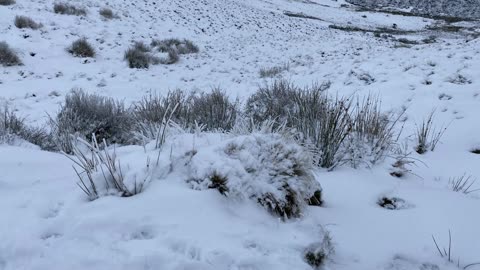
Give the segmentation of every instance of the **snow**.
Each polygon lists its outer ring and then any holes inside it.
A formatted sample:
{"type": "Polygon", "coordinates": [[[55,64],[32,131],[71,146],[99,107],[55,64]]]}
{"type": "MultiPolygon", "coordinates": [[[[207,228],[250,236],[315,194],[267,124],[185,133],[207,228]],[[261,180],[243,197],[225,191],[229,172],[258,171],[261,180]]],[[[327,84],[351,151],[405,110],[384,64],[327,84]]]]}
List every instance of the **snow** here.
{"type": "MultiPolygon", "coordinates": [[[[449,187],[449,178],[465,174],[480,178],[480,156],[469,152],[480,145],[480,40],[471,35],[478,32],[478,22],[463,22],[458,25],[473,29],[453,33],[425,28],[439,22],[429,19],[371,12],[357,12],[352,8],[342,6],[345,1],[243,0],[197,0],[133,1],[111,0],[106,3],[90,0],[74,1],[88,8],[87,18],[53,14],[53,0],[18,0],[14,6],[0,6],[0,38],[17,50],[25,65],[17,67],[0,67],[0,103],[7,102],[33,125],[44,125],[48,114],[55,115],[69,90],[76,88],[132,102],[151,92],[164,93],[172,89],[205,90],[219,86],[233,98],[244,100],[260,86],[273,80],[259,78],[259,68],[289,64],[290,69],[281,75],[300,86],[331,80],[330,94],[357,95],[379,94],[384,111],[396,111],[406,107],[404,127],[401,138],[413,150],[415,128],[435,108],[435,124],[449,127],[435,150],[424,155],[412,154],[415,164],[405,178],[396,178],[389,175],[394,158],[390,158],[370,169],[340,167],[332,172],[314,168],[312,173],[323,190],[324,206],[306,206],[301,217],[285,221],[271,214],[253,200],[226,197],[212,189],[193,190],[186,180],[188,169],[176,158],[195,148],[200,155],[192,163],[201,175],[213,162],[218,170],[232,170],[239,164],[219,154],[229,142],[242,139],[229,134],[171,135],[160,156],[160,165],[153,173],[144,192],[131,197],[106,196],[90,202],[76,185],[77,179],[70,160],[61,154],[46,152],[24,142],[15,141],[14,145],[0,145],[0,270],[49,269],[312,269],[303,259],[304,252],[312,244],[320,242],[328,230],[336,250],[324,267],[337,270],[408,269],[459,269],[439,256],[431,237],[435,236],[441,246],[448,246],[448,230],[452,233],[453,257],[464,265],[479,261],[480,240],[479,193],[465,194],[453,192],[449,187]],[[129,69],[123,59],[123,52],[136,40],[150,42],[152,38],[188,38],[200,46],[200,54],[183,55],[178,64],[153,66],[147,70],[129,69]],[[328,28],[331,24],[372,29],[397,25],[398,29],[416,31],[399,37],[418,40],[436,34],[437,43],[398,47],[394,40],[374,37],[372,33],[348,32],[328,28]],[[72,42],[83,35],[95,46],[98,56],[94,59],[73,58],[64,50],[72,42]],[[15,15],[28,15],[45,26],[40,30],[17,29],[12,25],[15,15]],[[382,196],[402,198],[408,207],[398,210],[388,210],[376,205],[382,196]],[[97,14],[100,8],[107,5],[119,15],[119,19],[105,21],[97,14]],[[284,16],[285,11],[317,17],[321,20],[284,16]],[[452,83],[459,73],[472,82],[463,84],[452,83]],[[368,84],[354,74],[368,74],[375,80],[368,84]]],[[[142,176],[148,158],[154,164],[158,153],[151,145],[115,147],[128,179],[142,176]]]]}

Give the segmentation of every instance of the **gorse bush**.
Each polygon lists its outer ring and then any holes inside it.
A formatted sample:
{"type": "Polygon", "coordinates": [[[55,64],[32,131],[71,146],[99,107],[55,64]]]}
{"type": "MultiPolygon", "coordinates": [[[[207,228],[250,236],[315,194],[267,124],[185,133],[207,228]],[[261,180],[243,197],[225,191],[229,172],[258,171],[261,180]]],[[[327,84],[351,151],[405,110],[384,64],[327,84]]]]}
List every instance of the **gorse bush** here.
{"type": "Polygon", "coordinates": [[[93,47],[85,38],[80,38],[72,43],[67,49],[67,51],[71,54],[76,57],[94,57],[96,53],[95,54],[95,50],[93,47]]]}
{"type": "Polygon", "coordinates": [[[52,131],[59,149],[67,153],[71,153],[72,149],[71,135],[90,140],[92,139],[92,134],[95,134],[95,140],[102,142],[104,139],[108,144],[115,143],[126,143],[129,141],[132,122],[131,114],[125,107],[123,103],[110,98],[105,97],[94,94],[89,94],[77,89],[67,95],[64,103],[56,117],[51,121],[52,131]]]}
{"type": "Polygon", "coordinates": [[[35,30],[40,28],[43,26],[40,24],[35,22],[35,21],[28,17],[24,16],[16,16],[14,21],[14,25],[18,28],[22,29],[25,28],[29,28],[35,30]]]}
{"type": "Polygon", "coordinates": [[[22,65],[22,62],[13,49],[12,50],[6,42],[0,42],[0,65],[5,66],[13,66],[22,65]]]}
{"type": "Polygon", "coordinates": [[[82,7],[75,6],[70,4],[61,2],[56,2],[58,3],[54,3],[54,12],[58,14],[68,15],[85,16],[87,13],[86,9],[82,7]]]}
{"type": "Polygon", "coordinates": [[[11,5],[15,4],[15,0],[0,0],[0,5],[4,6],[11,5]]]}

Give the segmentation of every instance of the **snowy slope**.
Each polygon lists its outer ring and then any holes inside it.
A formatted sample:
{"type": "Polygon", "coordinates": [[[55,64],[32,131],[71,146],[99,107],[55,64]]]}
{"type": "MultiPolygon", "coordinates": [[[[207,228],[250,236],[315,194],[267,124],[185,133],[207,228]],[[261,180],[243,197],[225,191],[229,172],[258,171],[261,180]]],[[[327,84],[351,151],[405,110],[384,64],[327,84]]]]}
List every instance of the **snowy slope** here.
{"type": "MultiPolygon", "coordinates": [[[[303,217],[284,223],[250,201],[230,201],[215,191],[195,191],[185,184],[181,175],[169,175],[167,168],[157,174],[144,193],[131,198],[105,197],[90,203],[76,185],[77,178],[68,159],[61,154],[45,152],[24,144],[17,146],[0,145],[0,206],[3,214],[0,218],[0,270],[39,269],[312,269],[301,257],[305,248],[323,238],[326,231],[330,231],[336,251],[327,265],[327,269],[459,269],[439,256],[431,236],[446,246],[450,229],[453,237],[453,256],[464,264],[479,262],[480,239],[479,194],[466,195],[453,192],[448,186],[449,178],[465,174],[480,178],[480,156],[468,152],[475,146],[480,146],[480,41],[477,21],[453,24],[464,28],[458,32],[445,31],[446,22],[422,18],[370,12],[357,12],[343,1],[247,0],[188,0],[142,1],[112,0],[105,2],[90,0],[73,1],[88,8],[87,17],[66,16],[52,13],[53,0],[18,0],[14,6],[0,6],[0,41],[6,40],[20,55],[25,65],[17,67],[0,67],[0,103],[7,102],[34,125],[44,125],[48,115],[57,112],[67,93],[74,87],[132,102],[151,92],[164,93],[170,89],[205,90],[218,86],[228,92],[232,99],[238,96],[243,100],[260,86],[272,80],[259,78],[259,69],[288,63],[290,68],[281,75],[301,86],[331,80],[331,93],[366,95],[370,93],[380,94],[384,111],[407,109],[401,141],[408,141],[411,147],[416,126],[433,108],[437,110],[436,123],[450,125],[435,152],[413,156],[417,161],[408,178],[400,179],[389,176],[393,158],[371,169],[340,168],[332,172],[316,170],[315,174],[324,191],[325,207],[309,207],[303,217]],[[169,37],[188,38],[200,46],[200,53],[183,57],[176,65],[156,65],[147,70],[129,69],[123,59],[124,51],[134,42],[169,37]],[[85,37],[96,47],[98,55],[95,59],[72,58],[64,49],[79,37],[85,37]],[[381,28],[393,29],[394,23],[397,29],[411,31],[385,38],[359,31],[342,31],[328,26],[353,26],[369,30],[381,28]],[[386,210],[375,204],[383,195],[404,198],[407,208],[396,211],[386,210]],[[39,30],[19,30],[13,24],[15,15],[28,15],[45,26],[39,30]],[[431,35],[437,36],[436,43],[402,46],[398,39],[421,40],[431,35]],[[103,21],[97,11],[107,5],[119,15],[119,19],[103,21]],[[471,82],[460,84],[454,80],[460,74],[471,82]],[[288,16],[284,13],[311,17],[303,18],[288,16]]],[[[126,146],[117,148],[121,159],[135,166],[146,163],[147,155],[142,147],[126,146]]],[[[205,134],[201,141],[207,149],[226,140],[227,135],[205,134]]],[[[178,156],[193,145],[202,146],[195,138],[179,142],[178,156]]]]}

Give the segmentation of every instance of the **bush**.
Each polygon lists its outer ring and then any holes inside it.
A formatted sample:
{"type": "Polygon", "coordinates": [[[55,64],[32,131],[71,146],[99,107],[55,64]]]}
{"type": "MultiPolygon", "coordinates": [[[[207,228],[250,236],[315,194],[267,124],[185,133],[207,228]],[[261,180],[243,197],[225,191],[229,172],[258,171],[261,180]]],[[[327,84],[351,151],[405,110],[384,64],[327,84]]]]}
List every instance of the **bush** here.
{"type": "Polygon", "coordinates": [[[52,130],[59,149],[67,153],[72,153],[71,134],[88,140],[92,140],[92,134],[95,134],[95,139],[101,142],[105,139],[108,144],[115,143],[125,143],[129,141],[132,121],[130,112],[125,108],[123,103],[113,99],[93,94],[86,93],[81,90],[75,90],[66,96],[65,103],[61,108],[55,119],[51,120],[52,130]]]}
{"type": "Polygon", "coordinates": [[[15,0],[0,0],[0,5],[7,6],[7,5],[11,5],[15,4],[15,0]]]}
{"type": "Polygon", "coordinates": [[[149,163],[148,161],[145,169],[138,170],[137,166],[133,166],[136,170],[133,174],[133,179],[129,179],[128,175],[124,175],[124,172],[129,170],[131,166],[122,167],[116,155],[115,150],[109,152],[107,143],[104,141],[100,146],[94,136],[90,144],[84,140],[77,138],[75,143],[72,146],[72,152],[73,156],[65,155],[76,164],[73,167],[79,179],[77,183],[78,187],[87,195],[90,200],[95,200],[101,196],[112,195],[117,195],[123,197],[129,197],[141,193],[150,179],[149,163]],[[141,180],[137,182],[137,176],[141,176],[141,180]]]}
{"type": "Polygon", "coordinates": [[[58,3],[54,3],[54,12],[58,14],[68,15],[85,16],[87,13],[86,9],[82,7],[78,7],[67,3],[59,2],[58,3]]]}
{"type": "Polygon", "coordinates": [[[95,54],[95,50],[93,47],[85,38],[80,38],[72,43],[67,49],[67,51],[71,54],[76,57],[94,57],[96,53],[95,54]]]}
{"type": "Polygon", "coordinates": [[[288,63],[287,63],[280,66],[276,66],[269,68],[261,68],[259,72],[260,78],[271,78],[275,77],[280,74],[284,71],[288,71],[289,69],[290,68],[288,63]]]}
{"type": "Polygon", "coordinates": [[[205,149],[200,148],[190,155],[187,164],[190,174],[188,182],[193,188],[201,190],[210,189],[216,189],[224,196],[235,199],[249,199],[259,204],[273,214],[284,219],[300,217],[304,211],[307,205],[321,205],[322,201],[321,193],[322,189],[312,173],[311,156],[302,147],[291,140],[279,134],[254,134],[236,137],[224,142],[222,147],[217,150],[205,149]]]}
{"type": "Polygon", "coordinates": [[[301,89],[286,81],[280,80],[261,88],[248,99],[246,105],[246,116],[252,119],[254,123],[261,123],[265,121],[274,120],[277,126],[285,125],[299,132],[298,140],[314,153],[314,163],[320,167],[332,168],[343,162],[351,162],[354,167],[365,159],[372,164],[384,158],[388,153],[396,140],[394,132],[398,118],[392,120],[390,115],[381,113],[379,100],[370,96],[362,102],[357,102],[357,107],[353,106],[351,99],[337,97],[333,99],[328,97],[326,91],[330,86],[329,82],[301,89]]]}
{"type": "Polygon", "coordinates": [[[252,95],[247,100],[245,110],[247,115],[256,123],[261,123],[270,120],[274,120],[280,123],[290,120],[295,108],[294,100],[296,100],[296,96],[300,89],[287,81],[283,80],[275,80],[272,84],[261,87],[252,95]]]}
{"type": "Polygon", "coordinates": [[[199,52],[199,48],[192,41],[185,39],[182,40],[178,39],[165,39],[163,40],[153,40],[151,44],[152,47],[157,47],[160,52],[166,52],[175,51],[179,54],[188,54],[197,53],[199,52]]]}
{"type": "Polygon", "coordinates": [[[110,8],[104,8],[100,9],[99,13],[103,18],[107,19],[111,19],[115,18],[115,14],[113,12],[110,8]]]}
{"type": "Polygon", "coordinates": [[[149,52],[150,52],[150,48],[146,47],[148,46],[141,42],[135,42],[133,46],[128,49],[125,53],[124,58],[127,61],[129,68],[139,68],[137,69],[145,68],[145,69],[149,67],[149,65],[153,63],[155,59],[152,56],[149,52]]]}
{"type": "Polygon", "coordinates": [[[11,111],[5,106],[0,112],[0,143],[4,143],[11,144],[18,138],[39,146],[43,150],[51,151],[55,150],[55,145],[53,139],[48,131],[43,128],[37,127],[30,127],[25,124],[25,119],[18,117],[15,113],[11,111]]]}
{"type": "MultiPolygon", "coordinates": [[[[237,115],[240,110],[238,101],[231,102],[228,97],[224,92],[217,88],[208,93],[203,92],[188,94],[181,90],[171,91],[164,97],[156,95],[151,95],[134,104],[133,109],[133,113],[137,123],[143,123],[149,126],[155,126],[161,124],[167,116],[170,120],[171,113],[171,121],[185,129],[194,129],[199,124],[203,129],[208,131],[221,130],[228,131],[234,126],[237,115]]],[[[140,132],[151,139],[152,132],[140,132]]]]}
{"type": "Polygon", "coordinates": [[[22,29],[25,28],[29,28],[35,30],[41,27],[42,27],[42,25],[35,22],[35,21],[28,17],[24,16],[16,16],[14,21],[14,25],[18,28],[22,29]]]}
{"type": "Polygon", "coordinates": [[[22,65],[22,62],[15,52],[12,50],[6,42],[0,42],[0,64],[4,66],[13,66],[22,65]]]}
{"type": "MultiPolygon", "coordinates": [[[[237,115],[239,112],[239,104],[238,100],[232,103],[226,94],[220,88],[215,88],[209,93],[202,92],[201,94],[193,97],[191,103],[192,105],[190,111],[193,119],[199,124],[203,125],[205,129],[209,131],[216,130],[221,130],[228,131],[234,126],[237,115]]],[[[192,128],[194,123],[185,123],[192,128]]]]}
{"type": "Polygon", "coordinates": [[[395,117],[391,114],[386,114],[381,111],[381,103],[379,98],[369,95],[362,101],[358,100],[352,113],[352,129],[346,140],[346,146],[344,150],[347,153],[343,160],[348,160],[355,169],[360,163],[375,164],[385,158],[393,149],[396,144],[400,134],[397,134],[395,128],[399,120],[404,115],[402,113],[395,117]]]}

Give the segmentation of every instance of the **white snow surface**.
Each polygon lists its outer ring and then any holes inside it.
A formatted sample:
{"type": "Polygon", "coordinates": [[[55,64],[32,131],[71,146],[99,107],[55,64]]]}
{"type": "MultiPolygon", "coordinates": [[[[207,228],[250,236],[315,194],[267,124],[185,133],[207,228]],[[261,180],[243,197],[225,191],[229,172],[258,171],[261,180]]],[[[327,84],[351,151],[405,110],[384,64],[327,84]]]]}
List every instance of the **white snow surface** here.
{"type": "MultiPolygon", "coordinates": [[[[345,1],[317,0],[144,0],[140,1],[112,0],[107,2],[88,0],[71,1],[89,8],[86,17],[53,14],[53,0],[16,0],[16,5],[0,6],[0,41],[4,40],[19,53],[24,65],[17,67],[0,67],[0,103],[7,103],[34,125],[45,125],[48,113],[54,116],[68,91],[75,88],[132,102],[151,92],[164,93],[170,89],[205,90],[219,86],[233,98],[243,99],[270,80],[259,78],[259,68],[289,64],[290,68],[281,75],[300,86],[331,80],[330,93],[367,95],[371,93],[380,95],[384,111],[406,109],[401,141],[407,141],[413,151],[415,127],[435,108],[436,124],[450,125],[435,151],[413,156],[417,161],[410,174],[400,180],[389,175],[392,159],[370,168],[354,169],[342,166],[331,172],[317,169],[312,171],[323,190],[325,204],[321,207],[308,207],[301,218],[283,221],[250,200],[231,200],[215,190],[194,190],[185,181],[185,174],[171,172],[171,154],[180,155],[192,149],[211,151],[232,138],[225,134],[172,135],[162,153],[160,165],[143,193],[129,198],[106,196],[90,202],[76,185],[77,179],[70,160],[61,154],[42,151],[24,142],[0,146],[0,270],[75,269],[176,269],[246,270],[313,269],[303,260],[303,252],[309,245],[321,241],[328,230],[336,250],[325,265],[325,269],[350,270],[393,269],[397,270],[460,269],[440,256],[431,238],[434,234],[440,246],[448,248],[448,230],[452,232],[452,256],[463,265],[480,261],[480,193],[464,194],[453,192],[448,186],[449,178],[465,174],[480,178],[480,156],[469,152],[480,144],[480,39],[444,32],[440,33],[436,43],[402,47],[388,39],[377,38],[370,33],[340,31],[329,28],[331,24],[376,28],[397,25],[399,29],[421,31],[436,22],[428,19],[379,13],[357,12],[343,5],[345,1]],[[200,46],[200,54],[184,55],[176,65],[156,65],[147,70],[129,69],[123,59],[124,51],[134,42],[169,37],[188,38],[200,46]],[[72,58],[64,49],[78,37],[85,37],[96,47],[98,55],[93,59],[72,58]],[[39,31],[17,29],[13,24],[15,15],[27,15],[44,25],[39,31]],[[408,207],[398,210],[383,209],[376,204],[383,195],[404,199],[408,207]],[[119,15],[118,19],[103,21],[97,11],[107,5],[119,15]],[[313,16],[322,20],[284,16],[285,11],[313,16]],[[451,83],[459,74],[470,80],[467,84],[451,83]],[[375,79],[368,84],[354,74],[368,74],[375,79]]],[[[141,176],[148,157],[155,162],[158,153],[150,147],[124,146],[115,149],[129,177],[141,176]]],[[[409,39],[426,38],[420,34],[410,34],[409,39]]],[[[475,21],[458,25],[476,25],[475,21]]]]}

